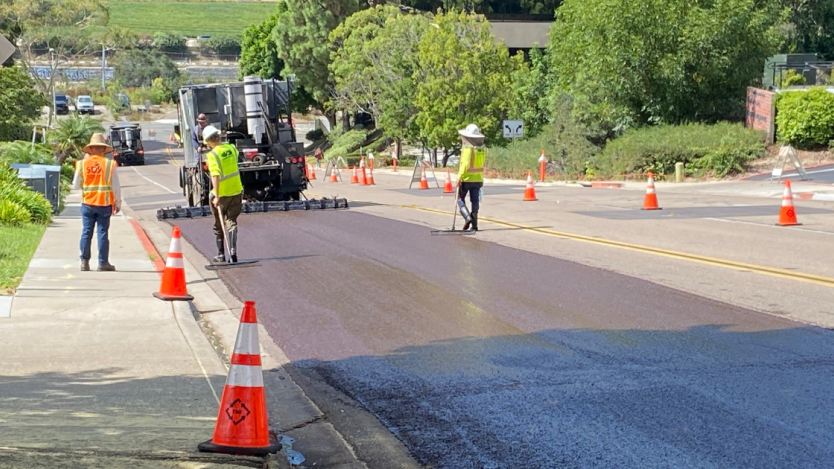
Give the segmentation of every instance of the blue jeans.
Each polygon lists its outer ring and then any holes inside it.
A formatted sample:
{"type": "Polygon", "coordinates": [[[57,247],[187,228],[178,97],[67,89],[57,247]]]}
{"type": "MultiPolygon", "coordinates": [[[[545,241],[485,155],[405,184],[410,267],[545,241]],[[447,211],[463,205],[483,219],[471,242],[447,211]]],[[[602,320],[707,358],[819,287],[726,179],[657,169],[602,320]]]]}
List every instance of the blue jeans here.
{"type": "Polygon", "coordinates": [[[82,204],[81,211],[83,226],[80,244],[81,255],[80,260],[90,260],[91,256],[91,247],[93,232],[96,225],[98,226],[97,236],[99,265],[109,264],[109,239],[108,234],[112,212],[112,206],[94,206],[82,204]]]}
{"type": "Polygon", "coordinates": [[[459,197],[460,200],[465,200],[468,193],[471,203],[471,214],[478,215],[482,192],[483,182],[461,182],[459,197]]]}

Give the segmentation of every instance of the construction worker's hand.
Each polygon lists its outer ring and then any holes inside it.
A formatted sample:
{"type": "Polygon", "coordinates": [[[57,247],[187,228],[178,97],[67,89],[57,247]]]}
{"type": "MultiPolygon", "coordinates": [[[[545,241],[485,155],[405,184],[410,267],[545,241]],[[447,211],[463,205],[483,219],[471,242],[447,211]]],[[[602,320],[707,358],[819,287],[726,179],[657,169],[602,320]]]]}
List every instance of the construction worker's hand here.
{"type": "Polygon", "coordinates": [[[219,198],[217,197],[212,197],[210,202],[213,207],[217,208],[217,207],[219,203],[219,198]]]}
{"type": "Polygon", "coordinates": [[[120,212],[121,208],[121,204],[120,202],[116,202],[113,206],[113,213],[114,215],[120,212]]]}

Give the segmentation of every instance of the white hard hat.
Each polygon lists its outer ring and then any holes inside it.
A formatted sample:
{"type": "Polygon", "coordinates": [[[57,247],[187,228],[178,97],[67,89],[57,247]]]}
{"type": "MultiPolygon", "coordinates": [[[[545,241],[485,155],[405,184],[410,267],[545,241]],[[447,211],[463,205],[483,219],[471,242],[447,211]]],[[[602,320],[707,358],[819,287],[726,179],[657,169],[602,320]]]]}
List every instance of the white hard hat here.
{"type": "Polygon", "coordinates": [[[459,134],[465,137],[470,138],[484,138],[484,136],[481,132],[479,128],[476,124],[468,124],[464,130],[459,130],[459,134]]]}
{"type": "Polygon", "coordinates": [[[203,139],[207,139],[211,137],[216,134],[218,135],[222,132],[219,129],[211,125],[207,125],[203,130],[203,139]]]}

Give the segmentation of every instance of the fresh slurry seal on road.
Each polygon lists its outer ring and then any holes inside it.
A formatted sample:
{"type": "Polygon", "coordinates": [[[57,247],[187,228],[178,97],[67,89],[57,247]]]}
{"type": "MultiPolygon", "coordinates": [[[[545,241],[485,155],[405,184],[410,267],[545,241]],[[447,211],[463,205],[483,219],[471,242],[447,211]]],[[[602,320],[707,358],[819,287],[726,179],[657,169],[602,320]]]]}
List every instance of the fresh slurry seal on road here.
{"type": "MultiPolygon", "coordinates": [[[[329,384],[360,402],[405,443],[420,463],[438,468],[571,467],[592,468],[633,467],[765,468],[818,467],[834,457],[834,401],[827,399],[834,384],[834,347],[831,332],[709,300],[624,275],[464,237],[431,237],[429,228],[355,212],[290,212],[240,217],[241,257],[261,259],[261,267],[218,273],[240,299],[257,301],[261,323],[296,366],[313,370],[329,384]]],[[[214,255],[211,219],[180,221],[183,234],[206,256],[214,255]]]]}

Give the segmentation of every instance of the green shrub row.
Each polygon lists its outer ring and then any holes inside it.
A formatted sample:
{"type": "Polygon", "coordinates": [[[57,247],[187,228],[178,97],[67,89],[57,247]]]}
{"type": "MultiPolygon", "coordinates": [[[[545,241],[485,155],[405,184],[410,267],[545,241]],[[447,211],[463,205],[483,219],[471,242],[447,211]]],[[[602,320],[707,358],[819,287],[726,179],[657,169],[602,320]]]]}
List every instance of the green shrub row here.
{"type": "Polygon", "coordinates": [[[720,177],[743,172],[745,164],[754,159],[764,157],[766,150],[764,133],[745,128],[740,124],[724,122],[712,125],[700,124],[668,125],[645,127],[627,131],[620,137],[609,142],[594,164],[602,174],[613,175],[652,172],[663,175],[674,172],[675,163],[680,162],[684,163],[688,171],[698,176],[709,175],[720,177]]]}
{"type": "Polygon", "coordinates": [[[355,129],[342,134],[333,141],[333,145],[326,153],[328,157],[338,158],[339,156],[346,157],[351,153],[359,150],[362,144],[366,140],[368,132],[363,129],[355,129]]]}
{"type": "Polygon", "coordinates": [[[780,141],[787,142],[801,148],[811,148],[826,145],[834,138],[834,93],[827,92],[826,87],[813,87],[808,90],[786,91],[778,95],[777,102],[777,136],[780,141]]]}

